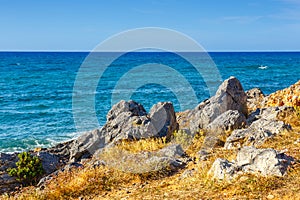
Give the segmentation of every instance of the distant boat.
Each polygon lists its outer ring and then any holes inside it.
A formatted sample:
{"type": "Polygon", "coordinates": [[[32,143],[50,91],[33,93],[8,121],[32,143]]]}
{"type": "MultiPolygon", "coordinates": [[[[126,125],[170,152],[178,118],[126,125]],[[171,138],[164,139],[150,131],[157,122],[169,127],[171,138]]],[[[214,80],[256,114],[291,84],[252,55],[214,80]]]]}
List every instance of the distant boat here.
{"type": "Polygon", "coordinates": [[[267,66],[260,65],[262,66],[258,67],[260,69],[267,69],[269,67],[267,66]]]}

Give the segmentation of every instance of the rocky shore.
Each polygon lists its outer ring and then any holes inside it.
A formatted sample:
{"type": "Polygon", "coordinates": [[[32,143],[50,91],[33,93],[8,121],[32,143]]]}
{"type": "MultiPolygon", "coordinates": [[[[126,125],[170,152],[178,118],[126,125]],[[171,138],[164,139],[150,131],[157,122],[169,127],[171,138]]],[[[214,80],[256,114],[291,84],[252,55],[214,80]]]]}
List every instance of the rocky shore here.
{"type": "MultiPolygon", "coordinates": [[[[214,96],[202,102],[195,109],[175,113],[172,102],[160,102],[154,105],[148,114],[141,104],[133,101],[121,101],[112,107],[107,116],[107,122],[102,128],[90,131],[73,140],[59,144],[54,147],[33,150],[29,153],[40,157],[45,172],[36,187],[43,187],[61,172],[70,170],[74,168],[82,168],[90,166],[108,165],[118,167],[123,164],[122,170],[132,173],[143,173],[147,171],[165,170],[164,168],[172,169],[174,173],[179,170],[185,170],[183,176],[192,176],[193,172],[184,168],[191,162],[202,162],[209,158],[211,153],[216,146],[220,146],[224,149],[237,151],[237,156],[235,160],[229,160],[222,158],[215,159],[208,173],[213,179],[219,180],[232,181],[238,176],[245,174],[255,174],[261,176],[288,176],[288,168],[299,162],[299,158],[289,155],[285,152],[270,148],[259,148],[262,144],[283,132],[293,130],[292,125],[287,123],[284,119],[294,114],[300,103],[300,81],[286,89],[266,96],[258,87],[245,92],[239,80],[234,77],[230,77],[222,83],[214,96]],[[173,142],[169,145],[155,152],[146,152],[136,155],[120,153],[119,160],[113,161],[102,157],[102,153],[123,141],[134,141],[152,138],[164,138],[165,142],[172,141],[175,132],[179,132],[191,138],[200,133],[205,130],[206,136],[202,146],[195,158],[188,156],[183,144],[173,142]],[[136,160],[134,169],[126,164],[127,159],[136,160]],[[225,140],[221,141],[222,136],[225,140]]],[[[10,154],[0,153],[0,194],[17,190],[21,185],[16,179],[7,174],[7,169],[15,166],[17,159],[17,153],[10,154]]],[[[187,146],[190,142],[186,138],[187,146]]]]}

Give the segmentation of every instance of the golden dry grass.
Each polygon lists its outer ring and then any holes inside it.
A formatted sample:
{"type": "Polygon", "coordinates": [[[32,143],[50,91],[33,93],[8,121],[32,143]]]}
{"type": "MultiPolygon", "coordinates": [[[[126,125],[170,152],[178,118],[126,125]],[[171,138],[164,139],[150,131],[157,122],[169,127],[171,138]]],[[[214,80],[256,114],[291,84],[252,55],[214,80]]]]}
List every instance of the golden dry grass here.
{"type": "Polygon", "coordinates": [[[269,95],[269,96],[266,103],[267,106],[284,106],[282,105],[291,106],[300,106],[300,79],[298,82],[294,84],[289,87],[282,90],[279,90],[269,95]]]}
{"type": "MultiPolygon", "coordinates": [[[[64,172],[60,174],[47,184],[43,190],[32,187],[23,188],[21,192],[13,194],[0,196],[1,199],[45,199],[49,200],[56,199],[281,199],[285,200],[296,199],[300,199],[300,163],[297,163],[288,169],[288,174],[283,177],[264,177],[257,175],[246,174],[239,177],[231,182],[213,180],[206,174],[216,158],[225,158],[229,160],[235,159],[237,150],[225,150],[221,147],[217,147],[211,152],[211,156],[205,161],[189,162],[186,167],[175,174],[156,177],[150,176],[146,174],[136,174],[123,171],[117,168],[106,166],[102,166],[94,168],[91,165],[84,168],[75,169],[70,172],[64,172]],[[194,175],[184,178],[180,178],[185,170],[192,170],[194,175]]],[[[273,148],[279,150],[285,150],[287,154],[300,160],[300,143],[295,141],[300,138],[300,125],[299,118],[295,115],[286,118],[284,122],[289,123],[294,127],[292,131],[284,132],[265,142],[260,148],[273,148]]],[[[106,156],[118,156],[121,150],[132,153],[136,153],[148,151],[155,151],[169,144],[161,139],[151,139],[132,142],[123,141],[118,145],[110,149],[111,153],[106,156]]],[[[205,133],[200,131],[200,134],[196,135],[190,145],[186,145],[186,152],[190,157],[195,158],[198,151],[202,148],[205,137],[205,133]]],[[[182,133],[177,133],[171,142],[175,142],[185,141],[187,136],[182,133]]],[[[228,133],[221,135],[221,141],[228,133]]]]}

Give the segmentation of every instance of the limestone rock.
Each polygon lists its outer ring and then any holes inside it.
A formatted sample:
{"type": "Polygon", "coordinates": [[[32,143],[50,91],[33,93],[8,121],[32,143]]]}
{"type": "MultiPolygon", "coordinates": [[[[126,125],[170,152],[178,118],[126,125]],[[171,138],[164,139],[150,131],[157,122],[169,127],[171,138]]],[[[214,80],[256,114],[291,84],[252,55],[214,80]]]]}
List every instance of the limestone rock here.
{"type": "Polygon", "coordinates": [[[239,80],[234,77],[230,77],[230,78],[224,81],[219,88],[216,93],[216,95],[205,101],[201,103],[193,110],[191,110],[187,116],[190,120],[190,129],[193,131],[197,131],[201,128],[207,128],[208,124],[212,122],[219,116],[223,113],[229,110],[236,110],[243,114],[247,117],[247,104],[246,106],[247,97],[239,80]]]}
{"type": "Polygon", "coordinates": [[[251,124],[255,121],[262,118],[270,120],[282,120],[291,115],[295,112],[295,109],[292,107],[283,106],[279,107],[273,107],[261,108],[256,110],[249,114],[247,121],[248,124],[251,124]]]}
{"type": "Polygon", "coordinates": [[[224,135],[225,130],[226,131],[230,131],[235,129],[244,127],[246,124],[246,118],[243,114],[236,110],[230,110],[223,113],[207,126],[206,131],[207,134],[205,138],[203,143],[202,148],[197,154],[197,157],[201,160],[206,160],[209,156],[210,152],[217,146],[222,147],[224,146],[224,141],[220,140],[220,136],[224,135]]]}
{"type": "Polygon", "coordinates": [[[127,102],[123,100],[118,103],[114,105],[113,106],[109,112],[108,111],[107,117],[107,121],[110,121],[116,118],[122,113],[129,113],[131,117],[132,116],[143,116],[147,115],[147,114],[143,106],[142,105],[137,103],[133,101],[129,101],[127,102]]]}
{"type": "Polygon", "coordinates": [[[174,131],[178,129],[178,125],[174,109],[173,104],[169,102],[159,102],[152,107],[149,114],[150,116],[150,120],[151,124],[156,130],[154,136],[157,137],[162,137],[166,136],[167,138],[171,137],[174,131]]]}
{"type": "Polygon", "coordinates": [[[246,118],[243,114],[236,110],[229,110],[223,113],[219,116],[212,122],[207,126],[207,129],[210,130],[217,130],[228,131],[244,127],[246,124],[246,118]]]}
{"type": "Polygon", "coordinates": [[[238,176],[236,175],[241,175],[244,173],[253,173],[258,174],[264,176],[284,176],[287,172],[288,167],[294,162],[294,158],[270,148],[268,149],[258,149],[252,146],[252,147],[247,146],[242,148],[238,153],[236,162],[229,162],[228,160],[220,158],[216,159],[208,173],[214,178],[222,180],[231,180],[238,176]]]}
{"type": "Polygon", "coordinates": [[[109,142],[109,138],[105,137],[105,135],[103,135],[99,129],[95,129],[95,130],[87,132],[83,134],[73,141],[73,142],[70,146],[70,159],[73,163],[74,162],[80,159],[89,157],[98,149],[104,148],[107,143],[109,142]]]}
{"type": "Polygon", "coordinates": [[[237,159],[237,165],[241,167],[243,172],[249,172],[254,173],[258,172],[264,176],[274,175],[277,176],[281,176],[285,175],[288,167],[294,159],[292,157],[288,156],[273,149],[257,149],[254,147],[244,147],[238,152],[237,159]]]}
{"type": "MultiPolygon", "coordinates": [[[[108,121],[101,130],[106,137],[109,135],[110,137],[110,141],[114,140],[114,141],[127,139],[130,140],[140,139],[154,137],[165,137],[169,138],[173,132],[173,131],[177,130],[178,126],[173,106],[170,102],[159,103],[153,106],[150,111],[149,116],[145,113],[143,109],[138,112],[131,112],[131,110],[126,110],[123,112],[113,111],[116,107],[119,108],[118,104],[123,104],[127,102],[123,101],[114,106],[110,112],[118,113],[118,116],[115,116],[112,120],[112,118],[108,116],[108,121]],[[142,115],[135,115],[140,114],[142,115]]],[[[140,105],[130,100],[131,104],[136,104],[135,107],[142,108],[140,105]]]]}
{"type": "Polygon", "coordinates": [[[285,130],[290,130],[290,126],[281,121],[272,120],[264,119],[266,118],[262,118],[260,119],[255,121],[251,124],[249,128],[245,129],[242,129],[234,130],[231,134],[226,140],[224,147],[227,149],[231,149],[236,147],[240,147],[244,145],[259,145],[263,143],[266,139],[273,137],[281,132],[285,130]]]}
{"type": "Polygon", "coordinates": [[[126,101],[121,101],[112,107],[107,116],[107,122],[102,128],[87,132],[74,141],[71,147],[70,154],[70,158],[72,161],[76,161],[82,158],[88,157],[92,155],[97,151],[109,145],[113,145],[121,140],[135,140],[156,137],[165,137],[169,139],[174,131],[178,129],[178,124],[176,120],[175,112],[172,103],[166,102],[157,104],[152,107],[150,112],[148,115],[143,107],[143,106],[133,101],[125,102],[126,101]]]}

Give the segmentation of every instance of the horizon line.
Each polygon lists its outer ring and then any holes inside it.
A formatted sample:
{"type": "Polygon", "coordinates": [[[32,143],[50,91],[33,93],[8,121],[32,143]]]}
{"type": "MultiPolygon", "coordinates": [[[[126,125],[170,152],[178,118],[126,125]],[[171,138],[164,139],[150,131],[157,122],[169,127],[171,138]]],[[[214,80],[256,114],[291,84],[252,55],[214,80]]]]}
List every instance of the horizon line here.
{"type": "MultiPolygon", "coordinates": [[[[105,52],[109,53],[118,52],[124,52],[122,51],[102,51],[84,50],[0,50],[0,52],[38,52],[50,52],[48,53],[55,52],[62,52],[60,53],[66,52],[64,53],[72,52],[76,53],[77,52],[84,52],[88,53],[93,52],[105,52]]],[[[300,52],[300,50],[206,50],[202,52],[210,52],[212,53],[217,52],[215,53],[221,52],[219,53],[225,52],[231,53],[229,52],[300,52]]],[[[200,52],[198,51],[173,51],[176,52],[200,52]]],[[[163,51],[139,51],[142,52],[165,52],[163,51]]]]}

